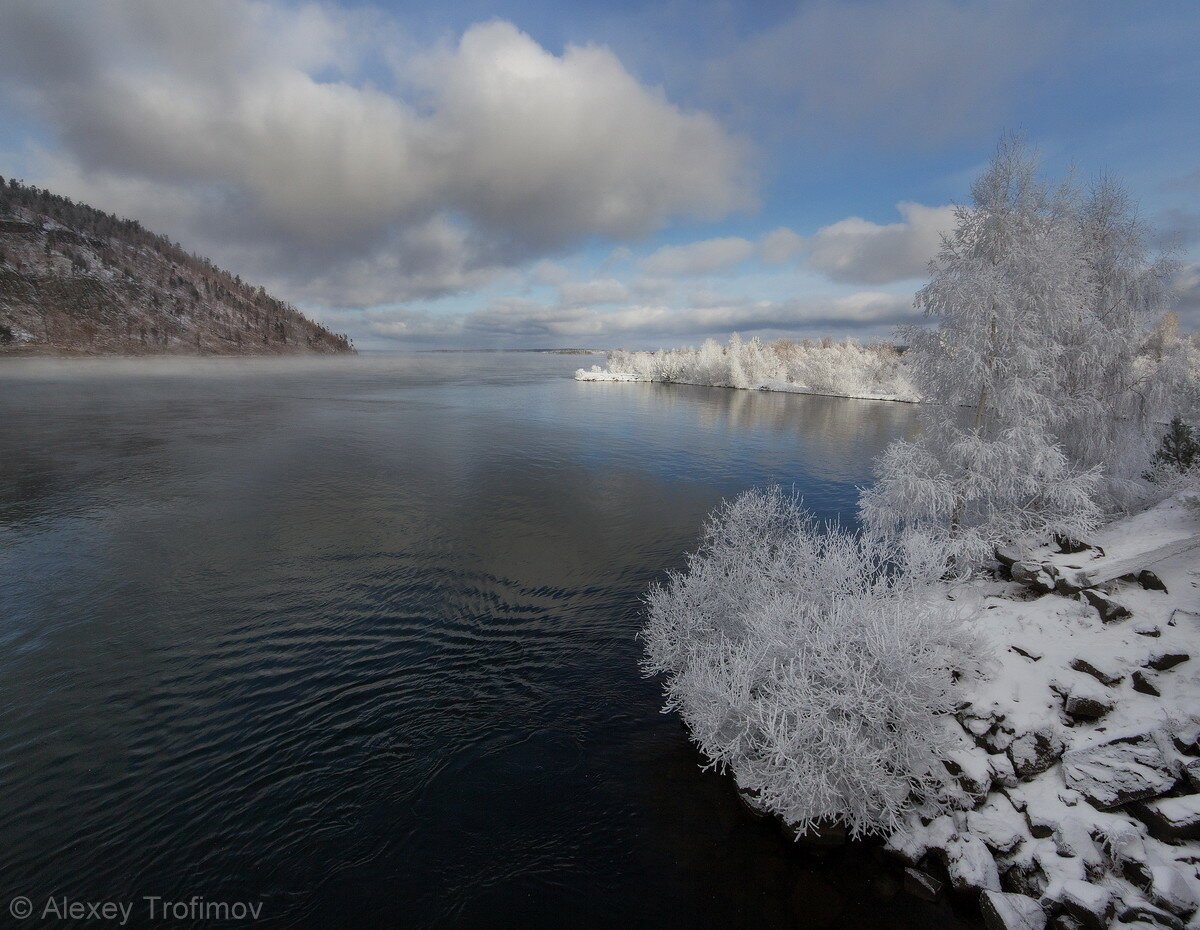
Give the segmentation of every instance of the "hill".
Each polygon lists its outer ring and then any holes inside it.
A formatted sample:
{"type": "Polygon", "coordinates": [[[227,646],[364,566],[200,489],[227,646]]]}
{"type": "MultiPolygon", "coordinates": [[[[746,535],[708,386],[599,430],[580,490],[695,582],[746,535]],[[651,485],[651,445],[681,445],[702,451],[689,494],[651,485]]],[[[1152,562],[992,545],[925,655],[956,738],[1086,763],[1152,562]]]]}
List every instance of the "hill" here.
{"type": "Polygon", "coordinates": [[[40,189],[0,177],[0,354],[219,354],[230,355],[328,353],[354,352],[350,341],[305,317],[299,310],[145,228],[137,221],[121,218],[40,189]]]}

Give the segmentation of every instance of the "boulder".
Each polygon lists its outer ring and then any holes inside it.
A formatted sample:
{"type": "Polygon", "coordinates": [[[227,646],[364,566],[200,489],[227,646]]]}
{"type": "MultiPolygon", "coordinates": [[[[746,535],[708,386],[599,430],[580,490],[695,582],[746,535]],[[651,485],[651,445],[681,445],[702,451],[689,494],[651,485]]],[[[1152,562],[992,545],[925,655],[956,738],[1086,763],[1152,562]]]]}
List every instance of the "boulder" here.
{"type": "Polygon", "coordinates": [[[1038,901],[1025,895],[990,891],[984,891],[980,897],[980,907],[987,930],[1044,930],[1047,920],[1045,912],[1038,901]]]}
{"type": "Polygon", "coordinates": [[[1039,593],[1044,594],[1052,592],[1055,587],[1055,579],[1041,564],[1030,561],[1018,561],[1011,564],[1010,571],[1013,580],[1039,593]]]}
{"type": "Polygon", "coordinates": [[[1129,803],[1162,795],[1174,786],[1175,776],[1170,763],[1150,734],[1141,734],[1066,752],[1063,758],[1063,776],[1067,785],[1083,794],[1089,802],[1103,811],[1129,803]]]}
{"type": "Polygon", "coordinates": [[[1137,804],[1130,809],[1149,827],[1152,835],[1159,839],[1172,842],[1185,840],[1200,839],[1200,794],[1174,798],[1166,798],[1137,804]]]}
{"type": "Polygon", "coordinates": [[[1061,534],[1055,533],[1054,540],[1059,552],[1063,554],[1076,554],[1094,548],[1090,543],[1061,534]]]}
{"type": "Polygon", "coordinates": [[[1132,884],[1143,887],[1149,883],[1150,875],[1147,863],[1147,852],[1142,834],[1132,822],[1123,822],[1102,829],[1098,835],[1110,856],[1115,870],[1132,884]]]}
{"type": "Polygon", "coordinates": [[[1127,619],[1132,615],[1128,608],[1121,604],[1105,593],[1096,589],[1087,589],[1082,592],[1086,600],[1097,610],[1103,623],[1109,623],[1127,619]]]}
{"type": "Polygon", "coordinates": [[[1003,855],[1012,852],[1025,839],[1027,832],[1024,820],[1005,795],[997,793],[990,796],[986,802],[977,810],[967,813],[966,818],[968,831],[983,840],[989,848],[1003,855]]]}
{"type": "Polygon", "coordinates": [[[1085,872],[1090,875],[1101,871],[1103,866],[1103,857],[1092,838],[1088,822],[1072,813],[1061,818],[1060,822],[1052,837],[1058,855],[1067,858],[1077,858],[1082,862],[1085,872]]]}
{"type": "Polygon", "coordinates": [[[1124,903],[1118,911],[1118,922],[1124,925],[1129,925],[1133,928],[1163,928],[1163,930],[1184,930],[1184,924],[1179,918],[1172,914],[1147,902],[1138,901],[1124,903]]]}
{"type": "Polygon", "coordinates": [[[1131,677],[1133,689],[1140,693],[1156,697],[1161,695],[1161,690],[1158,681],[1158,676],[1155,672],[1138,669],[1134,671],[1131,677]]]}
{"type": "Polygon", "coordinates": [[[1087,721],[1099,719],[1109,712],[1115,705],[1115,699],[1108,689],[1090,677],[1076,679],[1064,682],[1057,680],[1051,682],[1050,687],[1062,697],[1065,712],[1076,721],[1087,721]]]}
{"type": "Polygon", "coordinates": [[[1200,900],[1190,881],[1179,868],[1168,865],[1155,865],[1150,868],[1151,878],[1148,896],[1153,903],[1180,918],[1186,919],[1200,907],[1200,900]]]}
{"type": "Polygon", "coordinates": [[[1146,666],[1157,671],[1165,671],[1173,668],[1189,660],[1190,656],[1188,653],[1179,651],[1168,651],[1155,654],[1147,661],[1146,666]]]}
{"type": "Polygon", "coordinates": [[[1106,660],[1097,657],[1087,658],[1077,657],[1070,663],[1070,667],[1075,670],[1091,676],[1107,686],[1113,686],[1117,684],[1123,679],[1124,675],[1119,666],[1112,659],[1106,660]]]}
{"type": "Polygon", "coordinates": [[[958,833],[952,837],[941,852],[953,889],[960,893],[977,893],[985,890],[1000,891],[999,873],[994,859],[983,840],[968,833],[958,833]]]}
{"type": "Polygon", "coordinates": [[[1113,910],[1114,896],[1112,890],[1104,886],[1085,881],[1072,879],[1063,882],[1056,899],[1069,914],[1090,930],[1106,930],[1113,910]]]}
{"type": "Polygon", "coordinates": [[[1143,589],[1150,590],[1158,590],[1167,593],[1167,587],[1155,573],[1149,570],[1143,570],[1137,574],[1137,581],[1143,589]]]}
{"type": "Polygon", "coordinates": [[[1200,759],[1189,761],[1183,768],[1185,777],[1193,789],[1200,791],[1200,759]]]}
{"type": "Polygon", "coordinates": [[[1008,753],[1016,775],[1022,780],[1028,780],[1052,767],[1064,753],[1065,745],[1062,737],[1056,729],[1046,726],[1039,729],[1025,733],[1015,738],[1009,747],[1008,753]]]}

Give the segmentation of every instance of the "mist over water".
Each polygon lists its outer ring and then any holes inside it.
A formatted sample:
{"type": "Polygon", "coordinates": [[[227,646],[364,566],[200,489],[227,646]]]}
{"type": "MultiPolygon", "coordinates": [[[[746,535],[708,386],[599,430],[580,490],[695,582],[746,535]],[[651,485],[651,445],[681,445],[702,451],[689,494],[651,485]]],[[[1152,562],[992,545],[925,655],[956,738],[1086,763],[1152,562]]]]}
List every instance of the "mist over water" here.
{"type": "Polygon", "coordinates": [[[578,384],[570,376],[585,359],[550,355],[469,353],[267,362],[24,363],[0,366],[0,824],[0,893],[137,901],[144,895],[261,901],[271,926],[719,925],[832,927],[957,925],[956,917],[901,894],[868,852],[846,851],[821,860],[795,852],[775,829],[744,814],[727,779],[706,771],[676,717],[662,714],[659,684],[638,674],[640,595],[695,546],[704,516],[724,497],[771,481],[796,486],[819,517],[852,521],[858,486],[870,481],[870,460],[892,439],[915,430],[913,406],[657,384],[578,384]]]}

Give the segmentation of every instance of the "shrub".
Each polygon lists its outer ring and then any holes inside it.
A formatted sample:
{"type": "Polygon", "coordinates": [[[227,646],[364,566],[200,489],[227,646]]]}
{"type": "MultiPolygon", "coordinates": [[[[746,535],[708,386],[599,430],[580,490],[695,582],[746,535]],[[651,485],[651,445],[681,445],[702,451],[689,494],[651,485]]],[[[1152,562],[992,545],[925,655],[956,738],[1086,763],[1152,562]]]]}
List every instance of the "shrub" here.
{"type": "Polygon", "coordinates": [[[891,558],[873,543],[837,527],[819,527],[797,499],[776,489],[748,492],[721,507],[708,521],[699,550],[689,557],[687,570],[652,588],[647,597],[645,672],[664,675],[668,710],[678,710],[713,767],[732,771],[739,785],[801,833],[827,823],[842,823],[855,835],[890,832],[916,800],[939,804],[948,776],[938,757],[948,746],[944,717],[955,709],[955,672],[976,665],[979,644],[956,609],[929,588],[945,568],[945,552],[929,538],[909,534],[891,558]]]}

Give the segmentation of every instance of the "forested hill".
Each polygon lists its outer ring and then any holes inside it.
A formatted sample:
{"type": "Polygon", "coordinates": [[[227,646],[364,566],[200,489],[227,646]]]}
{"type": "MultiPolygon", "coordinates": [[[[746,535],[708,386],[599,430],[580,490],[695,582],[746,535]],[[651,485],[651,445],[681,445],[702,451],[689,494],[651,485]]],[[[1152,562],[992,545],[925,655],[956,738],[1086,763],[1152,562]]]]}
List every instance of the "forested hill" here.
{"type": "Polygon", "coordinates": [[[241,280],[139,224],[31,186],[0,178],[0,355],[38,353],[104,354],[286,354],[354,352],[350,341],[305,317],[294,307],[241,280]]]}

